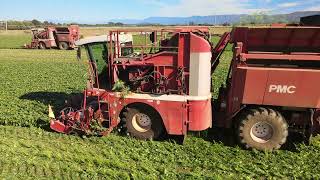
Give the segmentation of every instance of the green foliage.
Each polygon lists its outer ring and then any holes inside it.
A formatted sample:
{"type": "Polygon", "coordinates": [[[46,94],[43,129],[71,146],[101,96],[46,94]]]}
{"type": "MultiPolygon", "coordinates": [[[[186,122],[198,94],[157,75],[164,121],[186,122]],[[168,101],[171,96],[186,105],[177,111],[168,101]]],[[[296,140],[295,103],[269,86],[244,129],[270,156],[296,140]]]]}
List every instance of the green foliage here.
{"type": "Polygon", "coordinates": [[[252,13],[254,14],[242,16],[240,20],[240,24],[245,25],[252,24],[250,25],[263,24],[282,23],[288,23],[288,17],[285,15],[270,15],[266,12],[259,12],[255,13],[252,13]]]}
{"type": "MultiPolygon", "coordinates": [[[[108,130],[102,126],[99,122],[98,120],[94,119],[90,122],[90,130],[93,136],[94,135],[98,135],[102,132],[106,130],[108,130]]],[[[89,134],[91,133],[89,132],[88,132],[89,134]]]]}
{"type": "Polygon", "coordinates": [[[0,34],[0,49],[18,48],[22,48],[24,45],[25,44],[30,44],[31,42],[31,32],[27,34],[18,34],[14,35],[8,34],[0,34]]]}
{"type": "Polygon", "coordinates": [[[113,91],[120,92],[122,98],[123,98],[130,93],[130,88],[127,86],[126,86],[125,82],[121,81],[123,80],[120,80],[116,81],[112,89],[113,91]]]}
{"type": "Polygon", "coordinates": [[[80,63],[76,60],[76,51],[44,50],[24,50],[18,49],[6,50],[2,49],[0,52],[0,86],[1,90],[0,97],[0,111],[3,115],[0,118],[0,124],[8,125],[31,126],[38,126],[39,122],[43,121],[47,121],[47,106],[50,104],[54,106],[54,109],[59,110],[64,103],[64,100],[73,92],[79,92],[83,90],[85,86],[86,78],[85,74],[86,70],[84,64],[80,63]]]}
{"type": "Polygon", "coordinates": [[[10,20],[6,23],[8,23],[8,29],[11,30],[28,30],[35,27],[41,27],[51,25],[57,25],[57,24],[50,22],[46,21],[42,22],[38,20],[35,19],[31,21],[25,21],[27,20],[22,21],[10,20]]]}
{"type": "Polygon", "coordinates": [[[42,24],[43,23],[35,19],[34,18],[31,22],[34,26],[38,26],[42,24]]]}
{"type": "Polygon", "coordinates": [[[286,179],[290,178],[297,179],[320,179],[319,172],[320,168],[317,164],[320,159],[319,153],[320,147],[316,140],[311,146],[298,146],[298,152],[293,152],[281,150],[273,153],[241,150],[239,147],[228,147],[218,143],[214,143],[195,137],[189,137],[183,146],[168,142],[155,142],[141,141],[111,134],[110,136],[99,138],[100,137],[83,138],[76,136],[70,136],[46,131],[36,128],[24,128],[18,127],[0,126],[0,171],[0,177],[4,178],[15,177],[33,177],[38,179],[42,177],[73,179],[97,179],[101,178],[116,179],[223,179],[286,179]]]}

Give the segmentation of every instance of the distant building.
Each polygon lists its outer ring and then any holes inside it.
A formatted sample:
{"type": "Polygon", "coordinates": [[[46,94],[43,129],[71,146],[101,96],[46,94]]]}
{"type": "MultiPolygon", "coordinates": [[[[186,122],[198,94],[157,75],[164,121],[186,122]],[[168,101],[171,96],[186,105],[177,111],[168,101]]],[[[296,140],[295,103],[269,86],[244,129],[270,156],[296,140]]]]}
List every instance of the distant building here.
{"type": "Polygon", "coordinates": [[[300,20],[300,24],[304,26],[320,26],[320,15],[313,15],[311,16],[301,17],[300,20]]]}

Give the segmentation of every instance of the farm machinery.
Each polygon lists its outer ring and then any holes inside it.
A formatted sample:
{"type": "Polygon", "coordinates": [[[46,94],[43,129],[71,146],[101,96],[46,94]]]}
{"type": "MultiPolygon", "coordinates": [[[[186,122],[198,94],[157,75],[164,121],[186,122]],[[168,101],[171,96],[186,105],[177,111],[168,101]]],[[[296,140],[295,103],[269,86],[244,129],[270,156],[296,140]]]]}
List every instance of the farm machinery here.
{"type": "Polygon", "coordinates": [[[278,149],[286,142],[289,132],[299,132],[307,139],[319,132],[320,122],[320,51],[320,28],[312,27],[271,27],[257,28],[237,27],[230,33],[225,33],[215,46],[209,41],[210,37],[208,28],[191,27],[145,32],[145,39],[141,45],[121,40],[122,35],[136,32],[122,31],[112,31],[105,37],[105,41],[88,41],[78,44],[87,50],[89,79],[82,97],[72,101],[76,103],[62,110],[57,117],[49,106],[50,127],[55,131],[68,134],[73,133],[94,134],[103,136],[109,134],[114,128],[133,137],[144,140],[161,138],[165,135],[174,135],[183,139],[188,131],[202,131],[214,126],[233,129],[240,144],[247,148],[252,148],[260,150],[273,150],[278,149]],[[222,60],[221,55],[230,43],[233,54],[225,84],[220,87],[218,99],[213,100],[211,91],[212,75],[215,76],[216,70],[222,60]]]}
{"type": "Polygon", "coordinates": [[[51,26],[44,28],[36,28],[31,30],[32,34],[32,40],[31,44],[27,45],[25,45],[25,48],[34,49],[43,49],[54,48],[58,48],[62,50],[66,50],[75,48],[75,41],[79,40],[80,37],[79,26],[75,25],[71,25],[68,27],[55,27],[51,26]]]}

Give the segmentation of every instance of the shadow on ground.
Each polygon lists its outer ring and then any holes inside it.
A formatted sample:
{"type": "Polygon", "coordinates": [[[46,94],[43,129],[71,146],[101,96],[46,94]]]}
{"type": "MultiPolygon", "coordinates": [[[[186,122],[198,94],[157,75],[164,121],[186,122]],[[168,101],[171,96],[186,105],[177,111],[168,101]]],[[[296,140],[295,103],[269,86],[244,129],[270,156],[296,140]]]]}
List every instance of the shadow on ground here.
{"type": "MultiPolygon", "coordinates": [[[[237,136],[234,130],[232,129],[228,129],[222,128],[214,127],[204,132],[199,133],[195,133],[196,137],[202,138],[207,141],[221,143],[226,146],[233,147],[237,146],[241,146],[238,142],[237,136]]],[[[299,152],[298,148],[299,144],[303,143],[308,144],[308,143],[302,134],[290,132],[286,142],[283,146],[282,144],[281,150],[287,150],[293,152],[299,152]]]]}
{"type": "Polygon", "coordinates": [[[192,133],[196,136],[203,139],[207,141],[221,143],[225,145],[226,146],[234,147],[238,145],[235,136],[235,132],[231,129],[221,128],[215,127],[213,127],[205,131],[197,133],[192,133]]]}
{"type": "MultiPolygon", "coordinates": [[[[39,91],[41,92],[31,92],[23,95],[19,97],[20,99],[34,101],[39,102],[47,106],[50,105],[54,107],[55,113],[56,114],[58,114],[60,110],[66,107],[74,105],[76,107],[81,106],[81,100],[75,100],[82,97],[82,93],[72,93],[70,94],[62,92],[43,92],[39,91]]],[[[45,130],[50,131],[51,131],[47,120],[39,119],[36,122],[36,126],[45,130]]]]}
{"type": "Polygon", "coordinates": [[[82,93],[73,93],[69,94],[62,92],[31,92],[21,96],[20,99],[35,101],[42,103],[46,105],[51,105],[57,107],[62,107],[65,105],[65,101],[70,99],[75,96],[80,96],[78,95],[82,93]]]}

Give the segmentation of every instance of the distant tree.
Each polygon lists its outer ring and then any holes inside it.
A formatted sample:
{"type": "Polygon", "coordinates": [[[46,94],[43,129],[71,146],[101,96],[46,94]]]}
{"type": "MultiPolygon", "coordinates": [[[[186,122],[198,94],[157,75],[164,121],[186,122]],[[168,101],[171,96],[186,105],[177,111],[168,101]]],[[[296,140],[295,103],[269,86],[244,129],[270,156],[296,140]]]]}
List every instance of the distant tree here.
{"type": "Polygon", "coordinates": [[[110,26],[114,26],[116,24],[113,22],[108,22],[109,27],[110,26]]]}
{"type": "Polygon", "coordinates": [[[194,26],[195,24],[196,23],[192,21],[188,23],[189,25],[190,26],[194,26]]]}
{"type": "Polygon", "coordinates": [[[226,22],[221,25],[223,26],[230,26],[230,23],[226,22]]]}
{"type": "Polygon", "coordinates": [[[55,23],[46,21],[45,22],[44,20],[43,25],[47,26],[51,25],[55,25],[55,23]]]}
{"type": "Polygon", "coordinates": [[[278,15],[277,18],[274,19],[274,22],[281,23],[289,23],[289,22],[286,16],[284,15],[278,15]]]}
{"type": "Polygon", "coordinates": [[[288,23],[287,16],[285,15],[269,15],[265,12],[258,12],[251,15],[244,16],[240,18],[240,24],[244,25],[249,24],[255,25],[256,24],[264,24],[281,23],[288,23]]]}
{"type": "Polygon", "coordinates": [[[34,19],[31,21],[34,26],[39,26],[43,24],[39,21],[35,19],[34,19]]]}
{"type": "Polygon", "coordinates": [[[253,24],[251,25],[260,24],[265,24],[266,22],[267,17],[268,19],[268,15],[264,12],[258,12],[256,13],[251,14],[253,15],[242,16],[240,20],[241,24],[245,25],[246,24],[253,24]]]}
{"type": "Polygon", "coordinates": [[[118,22],[113,25],[117,26],[123,26],[124,24],[120,22],[118,22]]]}

